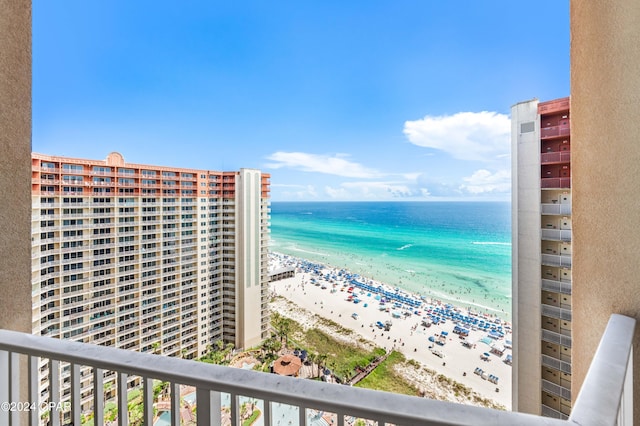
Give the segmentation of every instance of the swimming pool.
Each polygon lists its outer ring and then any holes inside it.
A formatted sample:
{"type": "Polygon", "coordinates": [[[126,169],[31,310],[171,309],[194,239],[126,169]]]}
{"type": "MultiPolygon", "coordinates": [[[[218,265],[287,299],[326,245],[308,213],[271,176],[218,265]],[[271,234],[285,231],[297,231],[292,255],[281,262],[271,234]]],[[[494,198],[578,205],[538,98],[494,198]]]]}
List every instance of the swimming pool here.
{"type": "MultiPolygon", "coordinates": [[[[299,413],[299,407],[274,402],[271,409],[273,424],[277,426],[283,426],[298,425],[299,413]]],[[[313,426],[328,426],[329,423],[322,417],[323,412],[318,412],[314,410],[308,410],[306,415],[307,419],[307,424],[313,426]]],[[[159,416],[153,426],[171,426],[171,411],[164,411],[159,416]]],[[[196,402],[196,393],[192,392],[183,396],[183,400],[194,406],[196,402]]],[[[221,407],[230,407],[230,394],[226,393],[221,393],[221,407]]],[[[264,417],[260,416],[253,425],[257,426],[264,426],[264,417]]],[[[239,402],[240,406],[254,398],[240,397],[239,402]]],[[[264,412],[264,401],[258,401],[256,404],[261,412],[264,412]]]]}
{"type": "MultiPolygon", "coordinates": [[[[169,410],[161,413],[158,418],[154,424],[154,426],[171,426],[171,411],[169,410]]],[[[188,403],[193,406],[195,405],[196,397],[196,393],[192,392],[183,396],[182,399],[188,403]]],[[[228,397],[230,395],[224,394],[228,397]]]]}

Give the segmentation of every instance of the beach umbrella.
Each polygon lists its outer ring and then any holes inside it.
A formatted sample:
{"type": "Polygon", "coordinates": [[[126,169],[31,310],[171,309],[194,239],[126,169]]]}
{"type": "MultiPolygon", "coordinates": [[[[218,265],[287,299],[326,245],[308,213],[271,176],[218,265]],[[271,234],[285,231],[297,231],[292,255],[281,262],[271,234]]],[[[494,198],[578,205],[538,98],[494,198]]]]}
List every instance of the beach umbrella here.
{"type": "Polygon", "coordinates": [[[274,362],[273,370],[277,374],[285,376],[292,376],[298,373],[302,365],[302,361],[298,357],[291,354],[288,354],[281,357],[274,362]]]}

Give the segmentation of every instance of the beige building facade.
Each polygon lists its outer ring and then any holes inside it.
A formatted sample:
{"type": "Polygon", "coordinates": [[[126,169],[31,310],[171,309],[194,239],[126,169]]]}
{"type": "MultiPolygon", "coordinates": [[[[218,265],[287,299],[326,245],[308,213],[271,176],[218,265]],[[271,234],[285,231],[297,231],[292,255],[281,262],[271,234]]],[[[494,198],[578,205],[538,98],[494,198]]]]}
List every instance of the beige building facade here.
{"type": "MultiPolygon", "coordinates": [[[[597,2],[571,1],[571,104],[574,153],[572,160],[573,174],[572,201],[573,239],[572,280],[581,284],[573,290],[572,382],[575,396],[581,385],[609,315],[617,312],[640,319],[640,298],[638,282],[640,245],[638,203],[640,196],[638,165],[640,157],[638,106],[640,102],[640,85],[637,71],[640,67],[640,51],[637,46],[640,35],[640,4],[635,0],[606,0],[597,2]],[[602,184],[605,177],[615,180],[615,185],[602,184]]],[[[0,98],[0,168],[0,181],[5,199],[11,199],[10,203],[0,203],[0,213],[5,229],[0,235],[0,285],[3,295],[0,299],[0,328],[24,331],[31,330],[31,196],[29,191],[31,172],[31,1],[0,0],[0,98]]],[[[640,424],[640,368],[634,368],[635,422],[640,424]]],[[[640,351],[635,350],[634,363],[640,366],[640,351]]],[[[633,345],[639,347],[640,338],[638,334],[633,345]]],[[[520,386],[524,386],[526,377],[520,376],[520,386]]]]}
{"type": "Polygon", "coordinates": [[[534,100],[520,103],[512,107],[512,200],[514,343],[513,405],[516,410],[558,418],[567,418],[571,410],[571,393],[572,265],[571,142],[569,97],[545,102],[534,100]]]}
{"type": "MultiPolygon", "coordinates": [[[[572,162],[573,174],[573,279],[576,284],[573,294],[573,387],[580,389],[610,314],[617,313],[640,319],[640,72],[640,50],[637,45],[640,38],[640,2],[633,0],[606,0],[597,2],[571,1],[571,102],[573,150],[572,162]]],[[[640,424],[640,331],[636,327],[633,356],[634,418],[636,424],[640,424]]]]}
{"type": "MultiPolygon", "coordinates": [[[[221,340],[238,348],[248,348],[261,342],[267,335],[269,204],[269,176],[252,169],[242,169],[238,172],[220,172],[127,163],[119,153],[111,153],[105,161],[32,154],[31,270],[32,332],[40,335],[190,359],[198,358],[206,353],[214,342],[221,340]]],[[[47,397],[44,386],[41,397],[47,397]]]]}
{"type": "MultiPolygon", "coordinates": [[[[640,201],[640,146],[637,142],[640,131],[638,116],[640,105],[640,50],[636,47],[640,35],[640,4],[633,0],[598,2],[571,2],[571,181],[571,401],[575,401],[610,315],[614,313],[640,318],[640,201]]],[[[514,319],[520,338],[515,337],[521,352],[519,361],[515,361],[513,407],[517,411],[540,413],[544,404],[541,390],[542,377],[537,368],[541,362],[538,357],[536,334],[524,337],[525,330],[542,332],[542,324],[537,322],[540,312],[515,299],[527,299],[535,305],[537,288],[526,288],[535,280],[532,275],[525,276],[522,268],[514,265],[514,281],[519,280],[518,291],[514,285],[514,319]],[[527,321],[535,321],[533,326],[527,326],[527,321]]],[[[634,421],[640,423],[640,369],[633,368],[634,421]]],[[[533,224],[515,194],[522,189],[517,176],[521,175],[514,157],[514,210],[523,208],[521,219],[533,224]]],[[[514,258],[524,259],[522,235],[517,235],[514,222],[514,258]]],[[[640,351],[634,350],[633,364],[640,365],[640,351]]],[[[535,254],[536,239],[525,249],[535,254]]],[[[637,330],[633,346],[640,345],[640,336],[637,330]]],[[[528,197],[531,207],[538,204],[528,197]]],[[[529,259],[531,266],[536,262],[529,259]]]]}

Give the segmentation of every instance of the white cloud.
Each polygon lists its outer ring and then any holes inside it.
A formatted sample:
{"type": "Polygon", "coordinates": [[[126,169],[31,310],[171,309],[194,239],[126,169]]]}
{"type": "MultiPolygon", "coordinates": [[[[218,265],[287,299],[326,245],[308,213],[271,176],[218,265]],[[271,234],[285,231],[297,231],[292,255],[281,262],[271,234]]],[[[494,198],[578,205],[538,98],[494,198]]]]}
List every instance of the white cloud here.
{"type": "Polygon", "coordinates": [[[269,185],[273,188],[275,187],[282,188],[304,188],[305,186],[306,185],[296,184],[285,184],[273,183],[269,185]]]}
{"type": "Polygon", "coordinates": [[[337,188],[326,186],[325,188],[325,192],[330,199],[338,199],[336,200],[345,199],[353,199],[353,195],[349,193],[346,189],[341,187],[337,188]]]}
{"type": "Polygon", "coordinates": [[[462,181],[466,182],[460,186],[460,190],[476,195],[491,193],[508,193],[511,188],[511,172],[508,170],[500,170],[494,173],[492,173],[484,168],[476,171],[469,177],[464,177],[462,181]]]}
{"type": "Polygon", "coordinates": [[[422,172],[411,172],[409,173],[403,173],[399,175],[403,177],[403,178],[409,181],[416,181],[418,177],[422,175],[422,172]]]}
{"type": "Polygon", "coordinates": [[[358,163],[347,160],[348,155],[342,153],[331,156],[314,154],[299,152],[285,152],[279,151],[268,156],[267,159],[274,162],[266,165],[266,167],[274,169],[287,168],[291,168],[308,172],[315,172],[345,177],[358,178],[374,178],[383,175],[375,170],[366,167],[358,163]]]}
{"type": "Polygon", "coordinates": [[[482,111],[484,112],[462,112],[447,116],[427,116],[419,120],[405,122],[403,131],[410,142],[418,146],[432,148],[446,152],[456,159],[464,160],[491,161],[508,154],[510,149],[510,120],[508,116],[494,112],[482,111]]]}
{"type": "Polygon", "coordinates": [[[301,195],[307,196],[306,195],[316,198],[317,197],[317,193],[315,187],[312,185],[307,185],[305,189],[305,191],[303,191],[301,195]]]}
{"type": "Polygon", "coordinates": [[[313,185],[284,184],[276,184],[271,187],[286,188],[280,193],[280,197],[287,199],[298,199],[300,200],[317,199],[318,193],[313,185]]]}
{"type": "Polygon", "coordinates": [[[332,199],[363,200],[384,200],[402,198],[424,198],[430,195],[428,189],[424,188],[417,188],[402,183],[394,182],[344,182],[337,187],[325,186],[325,194],[332,199]]]}

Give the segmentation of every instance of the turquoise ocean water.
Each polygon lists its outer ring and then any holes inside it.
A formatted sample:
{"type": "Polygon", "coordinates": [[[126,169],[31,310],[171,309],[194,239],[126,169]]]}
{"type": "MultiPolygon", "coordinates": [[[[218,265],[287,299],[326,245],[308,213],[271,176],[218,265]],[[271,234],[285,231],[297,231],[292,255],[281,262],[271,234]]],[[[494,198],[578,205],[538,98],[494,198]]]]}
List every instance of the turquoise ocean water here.
{"type": "Polygon", "coordinates": [[[498,315],[505,319],[511,319],[511,239],[510,204],[505,202],[319,202],[315,203],[272,202],[271,250],[349,270],[396,287],[480,311],[498,315]]]}

